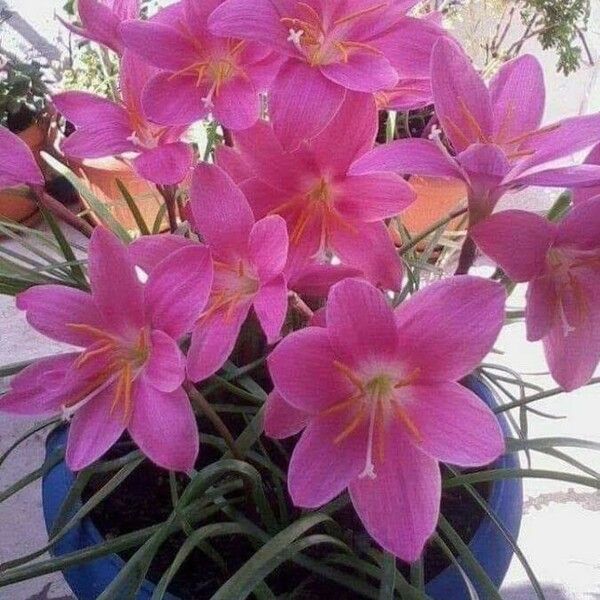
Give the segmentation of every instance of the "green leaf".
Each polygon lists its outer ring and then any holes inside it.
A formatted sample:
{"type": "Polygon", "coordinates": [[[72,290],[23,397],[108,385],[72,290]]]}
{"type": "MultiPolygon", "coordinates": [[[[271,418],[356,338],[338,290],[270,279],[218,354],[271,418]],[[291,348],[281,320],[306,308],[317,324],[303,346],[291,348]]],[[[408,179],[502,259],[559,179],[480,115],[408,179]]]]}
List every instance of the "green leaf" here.
{"type": "Polygon", "coordinates": [[[325,535],[313,535],[302,539],[298,539],[309,530],[330,519],[325,515],[315,513],[303,517],[275,536],[254,554],[213,596],[211,600],[243,600],[251,594],[254,588],[270,574],[277,567],[295,555],[312,546],[322,544],[331,544],[347,550],[347,546],[335,538],[325,535]]]}
{"type": "Polygon", "coordinates": [[[394,592],[396,580],[396,560],[395,556],[387,552],[382,553],[381,566],[381,574],[379,594],[379,600],[394,600],[394,592]]]}
{"type": "Polygon", "coordinates": [[[128,243],[131,241],[131,237],[127,231],[115,218],[105,204],[98,198],[95,195],[73,171],[46,152],[42,152],[41,156],[50,167],[69,181],[90,207],[93,212],[102,223],[116,234],[123,242],[128,243]]]}
{"type": "Polygon", "coordinates": [[[152,235],[134,199],[122,181],[117,178],[116,183],[134,219],[139,230],[142,235],[152,235]]]}
{"type": "Polygon", "coordinates": [[[469,595],[469,600],[481,600],[471,581],[460,564],[456,559],[452,551],[439,535],[436,533],[432,539],[440,548],[451,564],[457,569],[461,576],[465,585],[467,592],[469,595]]]}
{"type": "Polygon", "coordinates": [[[74,264],[70,268],[74,281],[80,284],[83,289],[89,289],[86,277],[84,271],[78,263],[78,260],[58,224],[50,212],[47,211],[44,207],[40,207],[40,210],[45,220],[49,226],[66,260],[71,262],[74,264]]]}
{"type": "Polygon", "coordinates": [[[485,594],[485,600],[502,600],[499,592],[483,568],[472,553],[468,546],[443,515],[440,515],[438,526],[439,529],[459,554],[462,559],[466,569],[469,573],[469,575],[475,578],[485,594]]]}
{"type": "Polygon", "coordinates": [[[166,203],[164,203],[159,207],[152,229],[152,234],[155,235],[161,232],[163,226],[163,222],[166,214],[167,208],[166,203]]]}
{"type": "Polygon", "coordinates": [[[507,452],[515,452],[527,450],[537,450],[560,447],[570,447],[587,449],[600,451],[600,443],[587,440],[583,440],[574,438],[558,437],[550,437],[546,438],[537,438],[525,440],[509,438],[507,440],[507,452]]]}
{"type": "MultiPolygon", "coordinates": [[[[0,467],[15,449],[16,450],[19,446],[33,435],[50,426],[56,424],[60,421],[60,417],[54,417],[35,425],[17,438],[0,457],[0,467]]],[[[8,374],[12,374],[10,371],[10,367],[5,367],[0,370],[0,377],[4,377],[8,368],[8,374]]],[[[29,362],[24,365],[28,366],[29,362]]]]}

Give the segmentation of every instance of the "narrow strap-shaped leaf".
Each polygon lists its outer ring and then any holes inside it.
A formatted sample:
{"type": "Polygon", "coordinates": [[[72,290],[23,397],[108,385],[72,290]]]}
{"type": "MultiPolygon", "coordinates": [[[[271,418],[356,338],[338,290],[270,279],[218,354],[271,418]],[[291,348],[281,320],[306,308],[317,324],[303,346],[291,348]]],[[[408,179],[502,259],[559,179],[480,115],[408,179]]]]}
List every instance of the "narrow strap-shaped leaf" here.
{"type": "Polygon", "coordinates": [[[381,573],[379,593],[379,600],[394,600],[394,594],[396,575],[396,557],[388,552],[384,552],[382,555],[381,564],[381,573]]]}
{"type": "Polygon", "coordinates": [[[142,235],[150,235],[151,233],[138,207],[136,202],[122,181],[117,178],[116,183],[134,219],[139,230],[142,235]]]}
{"type": "Polygon", "coordinates": [[[465,585],[466,590],[469,595],[469,600],[481,600],[471,581],[449,547],[440,536],[436,532],[432,539],[440,548],[449,561],[457,570],[461,576],[465,585]]]}
{"type": "MultiPolygon", "coordinates": [[[[2,465],[12,452],[16,450],[21,444],[28,440],[31,436],[52,425],[56,424],[60,421],[60,417],[53,417],[33,426],[15,440],[0,457],[0,466],[2,465]]],[[[0,378],[12,374],[10,371],[10,367],[5,367],[0,370],[0,378]],[[6,371],[8,368],[8,374],[6,371]]],[[[28,366],[28,362],[23,366],[28,366]]]]}

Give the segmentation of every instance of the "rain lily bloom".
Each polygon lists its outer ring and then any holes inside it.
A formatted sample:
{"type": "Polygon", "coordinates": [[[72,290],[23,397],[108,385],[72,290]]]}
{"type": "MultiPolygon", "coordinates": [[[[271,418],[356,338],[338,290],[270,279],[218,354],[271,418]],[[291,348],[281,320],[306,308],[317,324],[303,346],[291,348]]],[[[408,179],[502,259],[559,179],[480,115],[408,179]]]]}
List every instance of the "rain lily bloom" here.
{"type": "Polygon", "coordinates": [[[35,186],[44,186],[44,181],[43,176],[30,149],[23,140],[4,127],[0,127],[0,188],[19,186],[25,184],[35,186]]]}
{"type": "Polygon", "coordinates": [[[600,138],[600,114],[571,118],[540,128],[545,104],[545,87],[541,66],[533,56],[526,55],[505,64],[487,87],[467,56],[457,44],[447,39],[440,39],[433,50],[431,79],[436,113],[454,152],[450,153],[439,140],[410,139],[397,141],[377,148],[357,161],[350,170],[351,174],[391,171],[407,174],[453,178],[463,180],[468,188],[470,219],[473,225],[490,214],[501,196],[509,190],[529,185],[563,187],[587,186],[600,183],[600,167],[589,165],[551,167],[547,164],[591,146],[600,138]]]}
{"type": "Polygon", "coordinates": [[[286,153],[269,123],[261,122],[252,128],[234,136],[234,149],[224,148],[219,150],[217,161],[239,181],[256,217],[279,214],[286,220],[290,238],[290,253],[287,271],[290,280],[310,265],[326,262],[334,254],[344,266],[360,270],[375,284],[394,290],[400,288],[402,277],[401,263],[383,220],[398,215],[414,200],[414,190],[399,176],[390,172],[356,176],[347,175],[350,164],[373,146],[377,127],[377,112],[372,95],[356,94],[348,97],[330,124],[308,145],[303,145],[293,153],[286,153]],[[337,140],[333,149],[332,140],[337,140]]]}
{"type": "Polygon", "coordinates": [[[193,467],[199,448],[198,430],[192,409],[182,385],[185,375],[185,359],[176,341],[190,331],[208,299],[213,276],[210,252],[200,245],[182,249],[161,263],[151,274],[145,286],[138,279],[127,249],[114,235],[104,228],[96,228],[90,241],[89,256],[90,293],[63,286],[45,285],[29,289],[17,297],[17,306],[25,311],[28,322],[38,331],[55,340],[81,347],[83,351],[40,360],[27,368],[13,380],[11,390],[0,398],[0,410],[20,414],[51,414],[60,412],[71,421],[66,454],[67,463],[72,470],[81,470],[101,457],[126,430],[144,453],[157,464],[171,470],[188,471],[193,467]]]}
{"type": "Polygon", "coordinates": [[[373,93],[392,90],[403,83],[391,59],[398,54],[404,54],[398,66],[419,62],[414,68],[407,71],[408,78],[427,69],[427,64],[421,64],[423,55],[420,51],[422,40],[413,43],[413,35],[420,35],[420,22],[407,21],[406,10],[416,3],[412,0],[396,2],[372,0],[310,0],[303,2],[292,0],[227,0],[209,17],[209,27],[216,35],[229,35],[262,43],[284,57],[285,61],[270,89],[269,108],[276,132],[288,149],[295,149],[301,141],[313,138],[329,123],[339,108],[347,92],[373,93]]]}
{"type": "Polygon", "coordinates": [[[213,36],[208,30],[206,21],[210,12],[220,4],[223,0],[184,0],[179,19],[134,21],[123,24],[121,29],[126,46],[137,53],[141,58],[162,71],[151,78],[144,93],[143,105],[149,117],[157,123],[167,125],[183,125],[206,117],[211,113],[224,127],[235,130],[251,127],[260,117],[260,92],[264,90],[276,72],[278,66],[272,54],[266,47],[239,39],[213,36]]]}
{"type": "MultiPolygon", "coordinates": [[[[573,196],[572,198],[574,205],[600,195],[600,181],[597,186],[573,189],[573,196]]],[[[600,143],[594,147],[585,160],[585,164],[600,166],[600,143]]]]}
{"type": "Polygon", "coordinates": [[[78,128],[62,143],[61,148],[67,156],[79,159],[89,159],[133,153],[138,154],[130,162],[140,176],[156,184],[167,185],[180,183],[188,174],[194,159],[191,147],[179,140],[188,127],[183,126],[171,127],[159,126],[149,121],[141,104],[142,90],[154,71],[133,54],[126,52],[121,62],[121,102],[116,102],[85,92],[66,92],[54,96],[53,101],[59,111],[78,128]]]}
{"type": "Polygon", "coordinates": [[[416,560],[436,525],[439,513],[441,480],[438,461],[464,466],[486,465],[496,459],[504,450],[503,435],[494,414],[479,398],[456,382],[472,371],[491,348],[503,324],[505,293],[499,284],[476,277],[462,276],[432,284],[392,311],[383,294],[363,280],[347,279],[333,286],[326,308],[326,327],[310,327],[291,334],[280,343],[267,360],[276,391],[271,396],[267,410],[269,431],[279,437],[295,433],[306,426],[290,458],[288,486],[294,505],[309,508],[320,507],[348,488],[353,505],[368,532],[382,547],[408,562],[416,560]]]}
{"type": "Polygon", "coordinates": [[[285,221],[277,215],[271,215],[256,222],[245,196],[224,171],[216,166],[202,163],[196,168],[191,189],[191,206],[197,230],[212,252],[214,264],[214,282],[206,310],[198,313],[188,354],[188,376],[194,381],[200,381],[215,373],[224,363],[232,351],[242,326],[252,306],[269,343],[274,343],[279,337],[288,307],[288,288],[283,272],[287,260],[288,238],[285,221]]]}
{"type": "Polygon", "coordinates": [[[548,364],[553,377],[565,390],[570,391],[587,384],[600,360],[600,305],[598,301],[600,290],[600,197],[580,203],[557,225],[539,216],[528,212],[513,210],[497,213],[475,227],[472,232],[473,238],[482,251],[495,261],[515,282],[528,282],[526,315],[528,341],[542,340],[548,364]]]}
{"type": "Polygon", "coordinates": [[[82,37],[99,43],[111,49],[121,55],[124,49],[119,27],[123,21],[138,18],[140,10],[140,0],[78,0],[77,6],[81,26],[74,25],[60,19],[63,24],[72,32],[82,37]]]}

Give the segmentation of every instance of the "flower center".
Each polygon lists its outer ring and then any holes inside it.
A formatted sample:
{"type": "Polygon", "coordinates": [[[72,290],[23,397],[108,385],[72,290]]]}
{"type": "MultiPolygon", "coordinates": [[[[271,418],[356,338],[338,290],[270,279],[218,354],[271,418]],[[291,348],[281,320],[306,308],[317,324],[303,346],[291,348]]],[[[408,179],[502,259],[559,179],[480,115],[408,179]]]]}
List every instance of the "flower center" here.
{"type": "Polygon", "coordinates": [[[380,54],[379,50],[371,45],[344,39],[347,32],[346,26],[361,18],[387,7],[387,2],[374,5],[346,16],[329,24],[324,23],[323,18],[313,7],[304,2],[296,2],[297,17],[281,17],[281,23],[288,27],[289,35],[288,39],[304,57],[309,65],[314,67],[339,62],[348,62],[351,51],[360,50],[380,54]]]}
{"type": "Polygon", "coordinates": [[[150,331],[146,328],[142,329],[133,343],[128,342],[112,334],[86,324],[69,324],[70,328],[89,335],[97,341],[80,354],[74,364],[75,368],[79,368],[92,359],[100,359],[105,363],[102,369],[76,397],[66,402],[63,407],[63,415],[65,419],[70,419],[75,412],[112,384],[116,384],[111,410],[111,415],[121,403],[123,408],[124,422],[128,423],[133,409],[132,396],[133,383],[150,356],[150,331]]]}
{"type": "Polygon", "coordinates": [[[214,260],[214,283],[207,309],[200,315],[199,320],[205,319],[218,312],[224,312],[224,317],[226,321],[230,320],[239,304],[246,302],[257,294],[260,287],[260,283],[252,268],[243,260],[241,259],[235,263],[228,263],[214,260]]]}
{"type": "Polygon", "coordinates": [[[327,409],[323,414],[331,414],[346,410],[351,417],[343,431],[336,436],[333,444],[340,444],[368,420],[368,439],[364,468],[359,477],[376,478],[373,452],[376,447],[380,463],[384,460],[385,442],[385,428],[391,419],[398,420],[418,444],[423,437],[405,409],[401,389],[412,385],[420,376],[420,368],[405,375],[400,375],[391,369],[372,375],[365,376],[338,361],[334,361],[334,367],[345,376],[356,390],[347,398],[327,409]]]}
{"type": "Polygon", "coordinates": [[[333,186],[325,177],[321,177],[313,185],[305,195],[287,202],[272,210],[269,214],[279,214],[284,217],[291,227],[290,243],[296,246],[300,243],[309,225],[316,221],[320,231],[318,247],[315,252],[314,257],[322,260],[331,249],[331,233],[337,227],[341,227],[357,233],[356,229],[340,215],[335,206],[333,186]]]}
{"type": "Polygon", "coordinates": [[[227,51],[219,56],[207,56],[202,48],[198,47],[198,61],[183,69],[172,74],[170,80],[183,74],[190,74],[196,76],[196,88],[208,83],[210,86],[209,91],[202,101],[206,109],[210,109],[214,108],[213,98],[218,97],[222,85],[230,80],[237,75],[243,72],[238,63],[238,56],[245,45],[245,41],[241,41],[230,39],[227,42],[227,51]]]}

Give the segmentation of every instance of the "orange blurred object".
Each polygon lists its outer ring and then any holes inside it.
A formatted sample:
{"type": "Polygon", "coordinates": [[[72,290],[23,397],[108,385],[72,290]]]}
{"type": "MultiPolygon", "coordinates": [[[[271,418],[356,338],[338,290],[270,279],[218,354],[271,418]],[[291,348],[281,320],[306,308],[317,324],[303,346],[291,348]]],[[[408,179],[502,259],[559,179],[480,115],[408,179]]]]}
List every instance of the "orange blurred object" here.
{"type": "MultiPolygon", "coordinates": [[[[401,216],[401,221],[411,235],[417,235],[425,230],[457,208],[461,202],[466,199],[467,191],[465,184],[458,180],[448,178],[422,177],[413,176],[409,181],[417,195],[417,199],[401,216]]],[[[458,217],[451,222],[448,228],[455,231],[459,229],[464,217],[458,217]]]]}
{"type": "MultiPolygon", "coordinates": [[[[104,202],[117,221],[128,231],[139,231],[138,227],[132,214],[117,185],[117,179],[121,181],[134,199],[148,228],[152,229],[163,201],[162,197],[155,185],[138,176],[130,165],[124,161],[113,158],[103,158],[84,161],[78,165],[74,165],[74,170],[83,180],[98,199],[104,202]]],[[[94,224],[99,224],[92,212],[89,213],[94,224]]],[[[86,203],[85,198],[80,198],[86,209],[90,208],[86,203]]],[[[163,221],[163,227],[167,227],[166,217],[163,221]]]]}
{"type": "MultiPolygon", "coordinates": [[[[10,188],[0,191],[0,218],[21,223],[32,224],[38,217],[38,211],[37,204],[29,198],[26,188],[10,188]]],[[[46,140],[46,131],[43,125],[35,123],[17,135],[29,146],[40,166],[42,162],[39,153],[44,148],[46,140]]]]}

